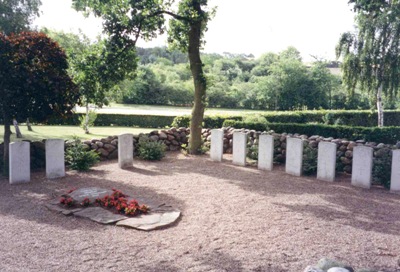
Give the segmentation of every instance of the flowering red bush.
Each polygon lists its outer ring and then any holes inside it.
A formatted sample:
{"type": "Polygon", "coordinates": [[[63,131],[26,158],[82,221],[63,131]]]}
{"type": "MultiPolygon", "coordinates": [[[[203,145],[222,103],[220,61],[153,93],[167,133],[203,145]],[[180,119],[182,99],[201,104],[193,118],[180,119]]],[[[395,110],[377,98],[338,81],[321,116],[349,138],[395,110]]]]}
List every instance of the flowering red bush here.
{"type": "MultiPolygon", "coordinates": [[[[107,195],[102,198],[97,198],[95,201],[95,205],[100,206],[111,209],[115,209],[118,213],[123,214],[130,216],[135,216],[141,214],[145,214],[149,212],[150,208],[145,205],[141,205],[135,200],[131,200],[128,202],[127,196],[123,192],[116,189],[112,189],[113,191],[112,195],[107,195]]],[[[70,197],[64,197],[66,196],[60,198],[60,203],[68,207],[76,206],[76,202],[70,197]]],[[[89,198],[85,198],[79,205],[83,207],[87,207],[92,204],[89,198]]],[[[67,193],[70,193],[77,188],[73,188],[67,193]]]]}

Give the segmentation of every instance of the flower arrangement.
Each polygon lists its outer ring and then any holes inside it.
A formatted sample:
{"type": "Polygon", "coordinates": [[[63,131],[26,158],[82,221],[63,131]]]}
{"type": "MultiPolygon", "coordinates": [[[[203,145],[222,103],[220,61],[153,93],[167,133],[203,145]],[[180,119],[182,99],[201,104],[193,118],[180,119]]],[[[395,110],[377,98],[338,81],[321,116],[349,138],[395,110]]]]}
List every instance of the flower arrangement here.
{"type": "MultiPolygon", "coordinates": [[[[101,198],[97,198],[93,204],[102,207],[110,209],[115,209],[117,213],[123,214],[129,216],[135,216],[141,214],[147,214],[150,210],[149,206],[143,205],[139,205],[138,201],[133,199],[133,200],[128,201],[128,196],[121,191],[116,189],[112,189],[113,193],[110,195],[106,195],[101,198]]],[[[79,204],[67,195],[60,198],[60,204],[61,204],[69,208],[80,206],[81,207],[88,207],[92,204],[89,198],[86,198],[79,204]]],[[[68,194],[77,189],[74,188],[70,190],[69,189],[68,194]]]]}

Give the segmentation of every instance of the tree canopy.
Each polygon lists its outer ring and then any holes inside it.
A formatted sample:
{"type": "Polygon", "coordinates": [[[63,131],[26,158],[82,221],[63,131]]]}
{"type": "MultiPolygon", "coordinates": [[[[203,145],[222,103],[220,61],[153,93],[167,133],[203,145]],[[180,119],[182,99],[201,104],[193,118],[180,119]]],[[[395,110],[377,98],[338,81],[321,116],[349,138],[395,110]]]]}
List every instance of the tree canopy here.
{"type": "Polygon", "coordinates": [[[174,9],[174,0],[146,0],[138,1],[120,0],[110,1],[88,0],[73,0],[73,4],[76,9],[94,13],[97,16],[101,16],[103,20],[104,31],[110,35],[110,42],[117,48],[123,49],[132,46],[136,46],[136,43],[139,38],[149,40],[166,31],[166,16],[171,16],[168,40],[170,44],[184,52],[187,52],[193,79],[194,87],[194,104],[192,113],[191,128],[191,135],[189,141],[189,153],[198,153],[202,144],[201,133],[204,111],[206,104],[206,79],[203,72],[203,65],[200,56],[200,50],[203,40],[203,34],[206,29],[208,20],[212,17],[213,12],[207,10],[207,0],[180,0],[177,6],[177,10],[174,9]]]}
{"type": "Polygon", "coordinates": [[[400,2],[397,0],[352,0],[348,2],[354,5],[354,10],[356,13],[356,23],[358,28],[356,33],[343,33],[336,48],[337,57],[343,56],[343,79],[347,87],[350,91],[354,90],[358,83],[362,90],[375,93],[376,97],[378,112],[378,125],[383,126],[383,113],[382,96],[383,94],[390,98],[397,95],[400,83],[400,2]]]}
{"type": "Polygon", "coordinates": [[[17,33],[28,30],[30,25],[33,18],[39,15],[39,8],[41,4],[41,0],[2,0],[0,3],[0,31],[4,34],[8,35],[12,33],[17,33]]]}
{"type": "Polygon", "coordinates": [[[42,33],[27,32],[23,32],[19,34],[13,34],[6,36],[0,33],[0,58],[2,65],[0,65],[0,109],[5,127],[4,142],[4,148],[6,149],[4,153],[4,161],[8,161],[8,144],[10,139],[9,128],[12,118],[16,117],[20,119],[31,117],[38,121],[42,121],[55,113],[66,115],[70,113],[79,98],[79,94],[78,90],[67,72],[68,64],[65,52],[52,40],[42,33]]]}

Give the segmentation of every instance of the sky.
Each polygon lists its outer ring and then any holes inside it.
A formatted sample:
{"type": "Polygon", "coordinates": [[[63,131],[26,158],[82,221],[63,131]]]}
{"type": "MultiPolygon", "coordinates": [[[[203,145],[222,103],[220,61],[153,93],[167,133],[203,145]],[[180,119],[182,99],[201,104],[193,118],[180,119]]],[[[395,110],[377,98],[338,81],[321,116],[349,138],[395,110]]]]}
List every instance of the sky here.
{"type": "MultiPolygon", "coordinates": [[[[284,50],[289,46],[293,46],[301,52],[304,61],[312,61],[311,55],[330,60],[335,60],[335,48],[341,33],[354,30],[354,14],[348,4],[348,0],[287,0],[283,1],[271,0],[209,0],[209,6],[217,6],[217,14],[208,26],[208,31],[205,36],[206,44],[203,50],[208,53],[224,53],[222,52],[252,54],[257,57],[266,52],[273,52],[278,53],[284,50]]],[[[79,32],[79,28],[88,36],[94,39],[102,30],[101,20],[92,16],[87,18],[71,8],[71,0],[42,0],[41,16],[33,22],[35,26],[70,32],[79,32]]],[[[166,35],[150,42],[139,41],[138,46],[147,47],[162,46],[166,45],[166,35]]]]}

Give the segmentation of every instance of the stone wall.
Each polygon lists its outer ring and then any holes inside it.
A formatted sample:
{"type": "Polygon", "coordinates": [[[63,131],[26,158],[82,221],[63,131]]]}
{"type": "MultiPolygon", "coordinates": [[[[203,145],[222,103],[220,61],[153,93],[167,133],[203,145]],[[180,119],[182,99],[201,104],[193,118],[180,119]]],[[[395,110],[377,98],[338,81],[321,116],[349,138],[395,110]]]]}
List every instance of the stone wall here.
{"type": "MultiPolygon", "coordinates": [[[[374,157],[378,158],[387,154],[393,149],[400,148],[400,142],[395,145],[389,145],[381,143],[365,142],[361,140],[357,141],[348,141],[344,139],[340,139],[326,138],[318,136],[310,136],[284,133],[280,134],[271,132],[264,132],[274,136],[274,160],[278,162],[284,162],[286,155],[286,138],[290,136],[303,139],[309,147],[317,149],[319,142],[324,141],[338,144],[337,157],[338,170],[351,174],[353,152],[353,148],[358,145],[362,145],[369,146],[374,148],[374,157]]],[[[188,137],[190,133],[190,129],[181,127],[183,128],[173,128],[166,130],[155,130],[147,134],[134,135],[134,147],[136,148],[140,137],[148,137],[152,140],[165,142],[167,151],[175,151],[180,150],[181,146],[188,144],[188,137]]],[[[118,136],[110,136],[105,138],[88,140],[82,142],[89,149],[97,151],[100,155],[102,160],[114,159],[118,158],[118,136]]],[[[35,141],[31,143],[31,165],[32,169],[44,168],[45,163],[44,141],[35,141]]],[[[224,153],[232,153],[232,143],[234,128],[226,127],[228,128],[222,128],[224,132],[223,147],[224,153]]],[[[244,129],[239,129],[248,134],[248,147],[257,146],[259,136],[263,132],[244,129]]],[[[202,133],[206,146],[210,146],[211,136],[211,129],[203,129],[202,133]]],[[[0,156],[3,150],[3,145],[0,143],[0,156]]],[[[66,141],[66,148],[68,145],[68,141],[66,141]]]]}
{"type": "MultiPolygon", "coordinates": [[[[294,137],[303,139],[308,146],[314,149],[318,149],[318,143],[322,141],[336,143],[338,147],[337,150],[337,165],[339,170],[350,174],[352,171],[352,166],[353,148],[360,145],[372,147],[374,150],[374,157],[377,158],[382,157],[389,153],[393,149],[400,149],[400,142],[395,145],[388,145],[383,143],[367,142],[362,140],[354,141],[350,141],[343,139],[339,139],[327,138],[315,135],[310,137],[305,135],[283,133],[279,134],[272,131],[264,132],[273,136],[274,136],[274,160],[278,162],[284,162],[286,157],[286,137],[294,137]]],[[[233,131],[241,131],[248,134],[248,147],[258,145],[258,138],[263,132],[245,129],[236,129],[229,127],[221,129],[224,131],[223,145],[224,153],[232,153],[233,131]]],[[[211,129],[203,129],[203,136],[206,140],[208,146],[211,139],[211,129]]]]}

